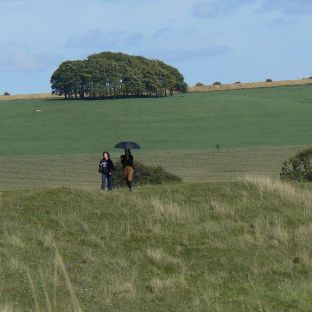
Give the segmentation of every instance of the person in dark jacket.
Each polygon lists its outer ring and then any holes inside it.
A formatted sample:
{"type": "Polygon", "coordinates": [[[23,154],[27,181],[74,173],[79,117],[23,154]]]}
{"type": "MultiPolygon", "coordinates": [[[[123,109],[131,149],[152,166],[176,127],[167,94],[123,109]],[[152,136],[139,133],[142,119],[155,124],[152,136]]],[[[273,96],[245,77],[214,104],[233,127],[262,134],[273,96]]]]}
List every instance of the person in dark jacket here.
{"type": "Polygon", "coordinates": [[[101,190],[105,191],[106,185],[106,180],[107,182],[108,190],[111,191],[112,191],[112,172],[114,169],[114,165],[111,159],[110,158],[110,154],[107,152],[103,152],[103,159],[100,160],[99,165],[99,171],[102,175],[102,179],[101,190]]]}
{"type": "Polygon", "coordinates": [[[130,192],[131,190],[132,192],[132,187],[134,171],[133,164],[133,157],[131,153],[130,149],[125,149],[125,154],[120,156],[122,166],[123,166],[126,179],[126,182],[130,192]]]}

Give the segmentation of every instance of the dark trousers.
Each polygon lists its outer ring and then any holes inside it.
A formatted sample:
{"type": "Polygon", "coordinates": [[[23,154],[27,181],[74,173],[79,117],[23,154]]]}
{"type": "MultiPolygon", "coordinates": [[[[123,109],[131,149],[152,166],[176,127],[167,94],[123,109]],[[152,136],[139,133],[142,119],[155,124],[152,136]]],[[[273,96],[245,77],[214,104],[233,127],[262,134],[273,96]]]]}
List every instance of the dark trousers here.
{"type": "Polygon", "coordinates": [[[102,172],[102,179],[101,190],[103,190],[104,191],[106,187],[106,181],[107,179],[107,184],[109,192],[110,191],[112,191],[112,175],[107,174],[103,174],[102,172]]]}

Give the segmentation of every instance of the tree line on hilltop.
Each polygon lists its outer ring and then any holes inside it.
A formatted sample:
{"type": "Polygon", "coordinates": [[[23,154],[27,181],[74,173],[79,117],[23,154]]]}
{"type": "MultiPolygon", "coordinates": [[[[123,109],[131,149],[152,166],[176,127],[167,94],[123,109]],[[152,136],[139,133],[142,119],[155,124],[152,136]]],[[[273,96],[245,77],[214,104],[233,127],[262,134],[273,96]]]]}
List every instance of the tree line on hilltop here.
{"type": "Polygon", "coordinates": [[[177,69],[158,60],[147,59],[141,56],[131,56],[123,53],[104,52],[97,54],[90,55],[86,60],[64,61],[52,75],[51,80],[52,93],[58,95],[62,95],[66,98],[100,98],[123,97],[144,97],[173,95],[174,92],[186,92],[187,88],[183,75],[177,69]]]}

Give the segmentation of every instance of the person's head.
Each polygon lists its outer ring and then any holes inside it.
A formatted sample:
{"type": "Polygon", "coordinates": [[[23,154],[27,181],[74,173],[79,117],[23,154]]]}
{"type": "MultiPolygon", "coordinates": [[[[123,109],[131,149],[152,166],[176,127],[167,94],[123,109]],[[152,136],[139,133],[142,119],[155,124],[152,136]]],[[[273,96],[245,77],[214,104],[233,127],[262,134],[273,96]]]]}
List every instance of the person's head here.
{"type": "Polygon", "coordinates": [[[107,160],[108,159],[110,158],[110,154],[109,153],[105,151],[104,153],[103,151],[103,159],[107,160]]]}
{"type": "Polygon", "coordinates": [[[125,154],[126,156],[130,156],[131,154],[131,153],[130,149],[125,149],[125,154]]]}

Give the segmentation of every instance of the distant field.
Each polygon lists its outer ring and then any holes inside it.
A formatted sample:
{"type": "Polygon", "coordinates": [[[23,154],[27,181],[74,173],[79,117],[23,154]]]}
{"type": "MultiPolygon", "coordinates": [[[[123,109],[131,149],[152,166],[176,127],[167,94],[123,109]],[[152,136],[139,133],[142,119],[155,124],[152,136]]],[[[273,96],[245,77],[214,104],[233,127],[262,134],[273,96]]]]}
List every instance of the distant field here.
{"type": "Polygon", "coordinates": [[[0,190],[49,186],[70,186],[94,189],[98,187],[97,163],[103,150],[111,151],[116,162],[121,151],[113,149],[113,145],[122,140],[133,140],[139,142],[143,148],[139,151],[135,151],[135,157],[147,164],[161,165],[165,169],[182,177],[184,181],[230,181],[250,172],[278,177],[282,162],[304,147],[312,144],[312,86],[297,86],[277,88],[228,91],[213,93],[192,93],[182,96],[154,99],[102,100],[94,101],[32,100],[0,101],[0,162],[0,190]],[[220,150],[215,149],[217,144],[221,146],[220,150]]]}
{"type": "Polygon", "coordinates": [[[50,93],[41,93],[39,94],[22,94],[3,96],[5,95],[0,95],[0,101],[3,100],[3,101],[14,100],[21,100],[40,99],[52,99],[63,98],[58,96],[53,95],[50,93]]]}
{"type": "MultiPolygon", "coordinates": [[[[312,79],[308,78],[298,80],[289,80],[266,82],[255,82],[243,83],[223,84],[219,86],[210,85],[198,86],[190,86],[188,89],[189,92],[197,92],[214,91],[237,90],[243,89],[264,88],[290,86],[307,85],[312,84],[312,79]]],[[[61,99],[64,97],[52,95],[51,93],[41,93],[39,94],[19,94],[6,96],[0,95],[0,100],[19,100],[40,99],[61,99]]]]}
{"type": "Polygon", "coordinates": [[[290,86],[307,85],[311,85],[312,83],[312,79],[308,78],[309,79],[293,80],[274,81],[270,82],[257,82],[243,83],[239,82],[231,84],[214,85],[194,86],[189,87],[188,91],[191,92],[200,92],[215,91],[236,90],[245,89],[264,88],[281,87],[290,86]]]}
{"type": "Polygon", "coordinates": [[[135,140],[141,144],[144,152],[158,152],[214,149],[218,143],[222,148],[297,145],[307,145],[312,143],[312,86],[298,86],[267,89],[238,90],[213,93],[192,93],[184,95],[164,98],[85,101],[45,100],[21,100],[0,102],[0,156],[32,155],[87,154],[95,154],[107,149],[111,151],[115,143],[122,140],[135,140]]]}

